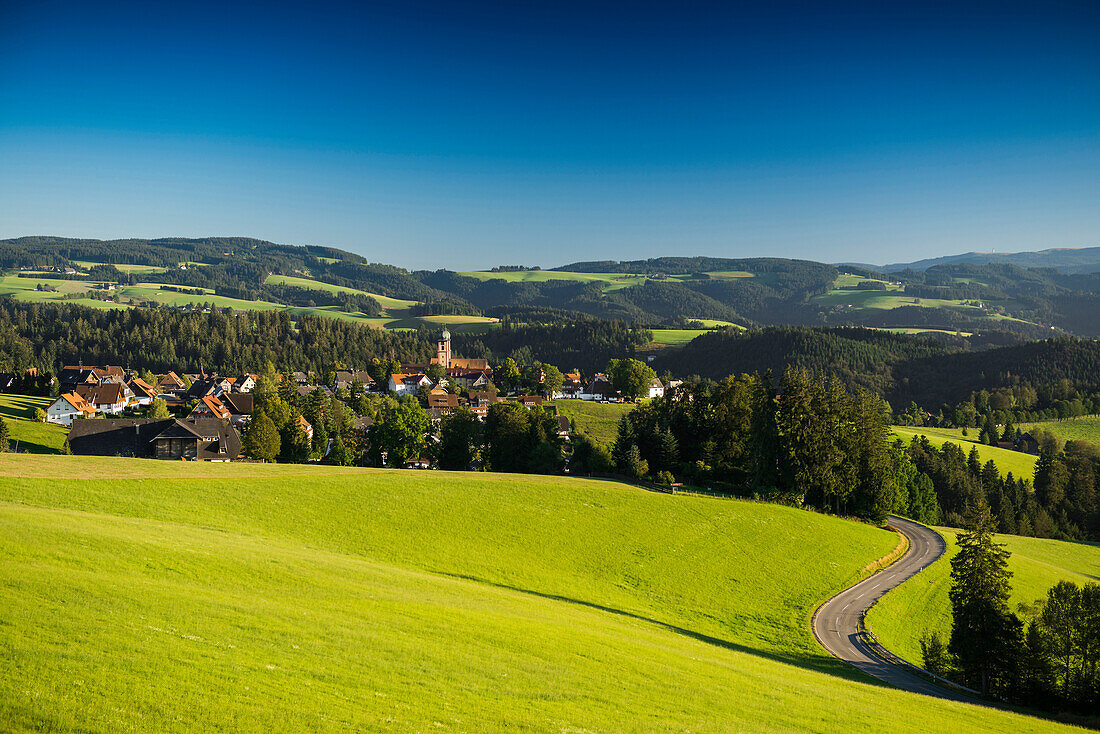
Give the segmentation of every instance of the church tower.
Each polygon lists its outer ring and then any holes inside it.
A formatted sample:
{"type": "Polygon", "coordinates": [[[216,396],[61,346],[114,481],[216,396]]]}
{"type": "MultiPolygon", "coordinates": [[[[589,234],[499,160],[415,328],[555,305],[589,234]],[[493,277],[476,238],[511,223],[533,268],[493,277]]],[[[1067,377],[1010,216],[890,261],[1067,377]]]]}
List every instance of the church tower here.
{"type": "Polygon", "coordinates": [[[437,343],[437,360],[445,369],[449,367],[451,356],[451,349],[450,340],[451,336],[448,330],[444,329],[441,338],[437,343]]]}

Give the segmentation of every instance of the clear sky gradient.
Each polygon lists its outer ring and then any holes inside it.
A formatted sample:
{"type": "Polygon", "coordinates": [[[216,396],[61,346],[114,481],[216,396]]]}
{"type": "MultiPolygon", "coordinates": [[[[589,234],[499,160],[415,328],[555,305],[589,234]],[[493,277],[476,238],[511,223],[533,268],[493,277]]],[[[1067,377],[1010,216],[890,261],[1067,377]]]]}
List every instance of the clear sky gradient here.
{"type": "Polygon", "coordinates": [[[273,4],[0,2],[0,237],[40,234],[89,237],[247,235],[283,243],[332,245],[405,267],[468,269],[503,264],[557,265],[581,259],[631,259],[664,255],[778,256],[881,264],[973,250],[1007,251],[1100,245],[1100,6],[1099,2],[874,3],[435,3],[273,4]]]}

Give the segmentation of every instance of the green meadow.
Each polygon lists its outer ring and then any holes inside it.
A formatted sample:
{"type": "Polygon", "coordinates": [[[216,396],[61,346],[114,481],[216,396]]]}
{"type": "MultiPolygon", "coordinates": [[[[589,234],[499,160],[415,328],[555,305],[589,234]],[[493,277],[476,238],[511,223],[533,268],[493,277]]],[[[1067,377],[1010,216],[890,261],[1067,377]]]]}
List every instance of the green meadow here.
{"type": "Polygon", "coordinates": [[[10,447],[12,451],[35,453],[60,453],[68,432],[67,428],[56,424],[39,422],[32,419],[33,412],[37,408],[44,410],[53,402],[53,398],[10,394],[0,394],[0,415],[8,426],[10,447]]]}
{"type": "Polygon", "coordinates": [[[0,460],[0,697],[0,728],[10,731],[654,731],[1053,731],[1060,727],[1038,719],[969,705],[926,699],[875,684],[830,658],[814,642],[807,623],[813,607],[895,546],[896,535],[867,525],[768,504],[661,495],[605,481],[525,476],[238,464],[219,465],[102,458],[1,455],[0,460]]]}
{"type": "MultiPolygon", "coordinates": [[[[566,280],[578,282],[599,282],[604,284],[603,291],[607,292],[642,284],[647,280],[647,276],[642,274],[606,273],[596,273],[544,270],[498,272],[486,271],[464,271],[457,274],[485,281],[490,280],[504,280],[510,282],[544,282],[552,280],[566,280]]],[[[730,278],[752,278],[755,274],[745,271],[715,271],[706,274],[713,278],[721,279],[730,278]]],[[[690,280],[691,274],[668,275],[664,280],[675,281],[690,280]]]]}
{"type": "Polygon", "coordinates": [[[953,429],[922,427],[910,427],[892,426],[893,432],[907,443],[917,436],[925,436],[933,446],[941,447],[945,442],[951,442],[960,446],[964,453],[968,455],[972,448],[976,448],[982,464],[992,459],[1003,476],[1010,472],[1016,477],[1032,480],[1038,456],[1026,453],[987,445],[976,441],[980,429],[968,429],[968,436],[962,436],[961,429],[953,429]]]}
{"type": "Polygon", "coordinates": [[[1041,428],[1050,432],[1062,440],[1081,440],[1100,445],[1100,415],[1089,415],[1076,418],[1025,424],[1019,425],[1020,429],[1026,431],[1041,428]]]}
{"type": "Polygon", "coordinates": [[[630,403],[602,403],[595,401],[586,401],[574,399],[552,401],[560,414],[564,415],[574,422],[576,429],[588,433],[596,442],[609,446],[614,443],[620,418],[636,406],[630,403]]]}
{"type": "MultiPolygon", "coordinates": [[[[868,627],[887,648],[904,658],[919,665],[921,661],[919,640],[924,632],[938,631],[946,642],[952,626],[948,593],[950,586],[950,559],[957,551],[955,540],[958,530],[947,528],[936,529],[947,540],[948,550],[942,558],[880,600],[867,615],[868,627]]],[[[1036,600],[1044,599],[1049,588],[1062,579],[1082,584],[1100,578],[1100,545],[998,534],[996,540],[1006,545],[1011,554],[1009,566],[1013,573],[1011,606],[1027,623],[1033,615],[1032,609],[1036,600]]]]}

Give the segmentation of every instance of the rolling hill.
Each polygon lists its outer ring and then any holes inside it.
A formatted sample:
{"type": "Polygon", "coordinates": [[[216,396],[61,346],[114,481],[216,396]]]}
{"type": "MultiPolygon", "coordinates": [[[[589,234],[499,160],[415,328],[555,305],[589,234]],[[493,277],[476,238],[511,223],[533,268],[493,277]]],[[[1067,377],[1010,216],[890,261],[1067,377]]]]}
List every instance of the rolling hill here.
{"type": "Polygon", "coordinates": [[[988,253],[972,252],[956,255],[924,259],[907,263],[895,263],[880,267],[883,272],[895,273],[908,269],[923,270],[939,265],[952,264],[990,264],[997,263],[1029,268],[1049,268],[1066,273],[1090,273],[1100,271],[1100,247],[1086,247],[1084,248],[1062,248],[1012,253],[988,253]]]}
{"type": "Polygon", "coordinates": [[[0,726],[6,730],[155,731],[519,730],[892,731],[1053,731],[1052,723],[1001,711],[922,698],[865,681],[827,656],[814,642],[807,623],[813,606],[895,546],[895,535],[864,525],[779,506],[654,494],[610,482],[523,476],[377,471],[306,466],[178,464],[135,460],[0,455],[0,594],[5,623],[0,626],[0,726]]]}

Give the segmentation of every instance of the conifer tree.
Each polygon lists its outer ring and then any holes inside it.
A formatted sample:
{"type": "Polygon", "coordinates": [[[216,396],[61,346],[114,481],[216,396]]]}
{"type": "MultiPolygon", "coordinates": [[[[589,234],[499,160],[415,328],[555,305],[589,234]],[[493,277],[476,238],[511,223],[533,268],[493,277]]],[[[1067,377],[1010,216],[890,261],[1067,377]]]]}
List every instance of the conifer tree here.
{"type": "Polygon", "coordinates": [[[970,508],[967,519],[967,530],[957,535],[959,551],[952,560],[952,586],[949,593],[953,623],[949,649],[956,660],[965,683],[979,689],[984,694],[1004,692],[1015,680],[1019,652],[1022,642],[1022,629],[1020,621],[1008,608],[1011,572],[1007,568],[1008,551],[993,539],[995,523],[987,503],[980,497],[970,508]]]}

